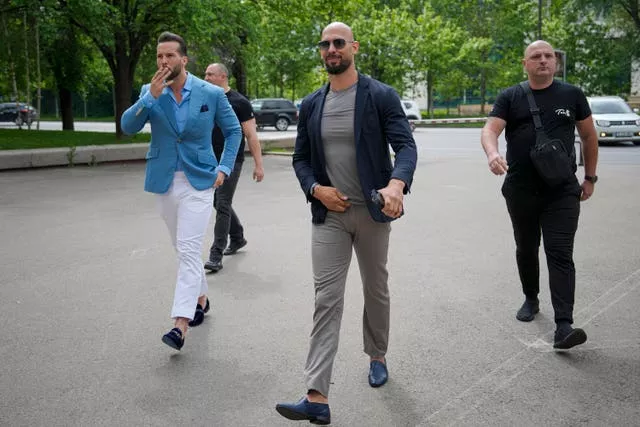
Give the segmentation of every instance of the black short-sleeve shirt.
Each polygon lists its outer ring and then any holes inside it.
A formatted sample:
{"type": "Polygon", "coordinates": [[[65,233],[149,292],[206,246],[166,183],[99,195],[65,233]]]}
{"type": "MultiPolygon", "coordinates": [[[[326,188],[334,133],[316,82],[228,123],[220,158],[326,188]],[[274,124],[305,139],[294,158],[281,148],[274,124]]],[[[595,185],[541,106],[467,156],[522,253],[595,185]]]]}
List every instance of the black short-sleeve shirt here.
{"type": "MultiPolygon", "coordinates": [[[[251,104],[248,99],[238,92],[230,89],[226,94],[228,100],[238,119],[241,124],[255,117],[251,104]]],[[[221,130],[218,126],[214,126],[212,134],[212,139],[213,149],[217,159],[220,160],[224,147],[224,136],[221,130]]],[[[236,158],[236,162],[244,162],[245,138],[244,132],[242,133],[241,141],[236,158]]]]}
{"type": "MultiPolygon", "coordinates": [[[[535,128],[525,92],[519,84],[508,88],[499,94],[489,115],[491,117],[497,117],[506,121],[505,138],[507,142],[506,160],[509,166],[506,180],[520,187],[539,186],[541,182],[535,171],[529,155],[531,149],[535,143],[535,128]]],[[[591,113],[587,100],[582,90],[570,84],[555,80],[549,87],[539,90],[532,90],[541,118],[544,129],[548,137],[561,139],[565,144],[568,152],[572,152],[574,148],[575,136],[575,123],[589,117],[591,113]]]]}

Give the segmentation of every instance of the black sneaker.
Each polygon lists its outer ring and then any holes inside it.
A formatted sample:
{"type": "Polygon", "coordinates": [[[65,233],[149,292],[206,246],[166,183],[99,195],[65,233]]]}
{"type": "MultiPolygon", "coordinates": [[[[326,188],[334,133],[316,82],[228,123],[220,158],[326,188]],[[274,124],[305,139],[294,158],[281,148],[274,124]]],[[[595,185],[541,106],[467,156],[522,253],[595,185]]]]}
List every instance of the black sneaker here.
{"type": "Polygon", "coordinates": [[[224,255],[232,255],[236,253],[240,249],[247,245],[247,240],[243,238],[240,242],[231,242],[224,252],[224,255]]]}
{"type": "Polygon", "coordinates": [[[516,315],[516,319],[520,321],[527,322],[534,320],[535,316],[539,311],[539,300],[532,300],[526,299],[522,306],[518,311],[516,315]]]}
{"type": "Polygon", "coordinates": [[[218,250],[219,249],[212,248],[209,255],[209,260],[204,264],[204,268],[214,273],[219,271],[223,268],[222,261],[223,256],[222,251],[218,250]]]}
{"type": "Polygon", "coordinates": [[[204,265],[204,268],[214,273],[219,271],[223,268],[222,261],[221,259],[211,259],[207,261],[206,261],[204,265]]]}
{"type": "Polygon", "coordinates": [[[570,326],[566,326],[564,327],[558,327],[555,332],[553,348],[558,349],[569,349],[575,346],[585,343],[587,339],[587,336],[584,330],[580,328],[575,328],[575,329],[570,326]]]}

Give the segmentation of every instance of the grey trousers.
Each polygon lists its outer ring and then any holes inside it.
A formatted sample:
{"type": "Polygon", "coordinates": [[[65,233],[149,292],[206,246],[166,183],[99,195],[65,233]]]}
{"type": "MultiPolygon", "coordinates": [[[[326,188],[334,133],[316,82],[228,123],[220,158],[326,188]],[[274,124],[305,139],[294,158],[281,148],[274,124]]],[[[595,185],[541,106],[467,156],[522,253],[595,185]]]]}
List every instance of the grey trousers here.
{"type": "Polygon", "coordinates": [[[357,258],[362,280],[364,300],[363,325],[364,352],[371,357],[384,357],[387,351],[389,331],[390,303],[388,288],[387,256],[391,226],[387,223],[377,223],[371,217],[366,206],[353,205],[344,213],[328,212],[325,224],[312,225],[312,260],[315,291],[315,309],[313,319],[313,327],[310,338],[310,347],[304,373],[307,390],[313,389],[328,397],[333,366],[338,347],[340,329],[344,303],[345,286],[353,248],[357,258]]]}

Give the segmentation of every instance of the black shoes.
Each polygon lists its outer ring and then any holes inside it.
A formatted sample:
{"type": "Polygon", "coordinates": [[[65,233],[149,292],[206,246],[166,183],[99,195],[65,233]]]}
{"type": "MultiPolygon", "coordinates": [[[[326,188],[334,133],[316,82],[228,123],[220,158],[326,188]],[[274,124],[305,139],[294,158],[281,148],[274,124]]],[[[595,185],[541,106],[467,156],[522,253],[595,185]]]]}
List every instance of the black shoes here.
{"type": "Polygon", "coordinates": [[[553,348],[558,349],[569,349],[575,346],[582,344],[587,341],[587,336],[584,330],[579,328],[573,328],[569,325],[558,325],[558,326],[555,332],[553,348]]]}
{"type": "Polygon", "coordinates": [[[239,242],[231,242],[229,245],[222,253],[217,249],[212,248],[210,253],[209,260],[204,264],[204,268],[214,273],[220,271],[223,267],[222,261],[223,255],[232,255],[242,248],[247,245],[247,239],[243,239],[239,242]]]}
{"type": "Polygon", "coordinates": [[[229,246],[227,247],[223,253],[225,255],[232,255],[234,254],[240,249],[247,245],[247,240],[243,238],[240,242],[230,242],[229,246]]]}
{"type": "Polygon", "coordinates": [[[516,319],[523,322],[529,322],[534,320],[535,316],[539,311],[539,300],[532,300],[526,299],[522,306],[518,311],[516,315],[516,319]]]}
{"type": "Polygon", "coordinates": [[[172,348],[179,350],[183,347],[184,343],[184,338],[180,329],[178,328],[173,328],[166,334],[162,338],[162,342],[166,344],[172,348]]]}
{"type": "Polygon", "coordinates": [[[204,268],[214,273],[220,271],[223,267],[221,258],[216,258],[212,257],[204,264],[204,268]]]}
{"type": "MultiPolygon", "coordinates": [[[[584,330],[579,328],[573,328],[569,322],[565,321],[559,321],[557,324],[554,339],[553,348],[558,349],[565,350],[584,343],[587,339],[587,336],[584,330]]],[[[524,322],[529,322],[534,320],[535,316],[539,311],[539,303],[537,299],[533,300],[527,298],[520,309],[518,311],[516,315],[517,320],[524,322]]]]}
{"type": "Polygon", "coordinates": [[[190,327],[194,327],[199,325],[203,323],[204,319],[204,315],[209,311],[210,307],[209,299],[207,298],[205,307],[204,308],[199,304],[197,304],[193,319],[187,323],[190,327]]]}

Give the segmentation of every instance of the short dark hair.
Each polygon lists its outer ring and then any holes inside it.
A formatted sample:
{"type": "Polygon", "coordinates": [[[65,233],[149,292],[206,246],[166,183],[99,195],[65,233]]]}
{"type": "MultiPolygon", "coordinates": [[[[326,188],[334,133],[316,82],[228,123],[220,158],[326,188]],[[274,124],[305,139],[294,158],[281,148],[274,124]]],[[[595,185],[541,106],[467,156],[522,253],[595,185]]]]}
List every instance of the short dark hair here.
{"type": "Polygon", "coordinates": [[[177,34],[166,31],[158,36],[158,44],[166,42],[177,42],[179,45],[178,52],[183,56],[187,56],[187,49],[186,44],[183,38],[177,34]]]}

